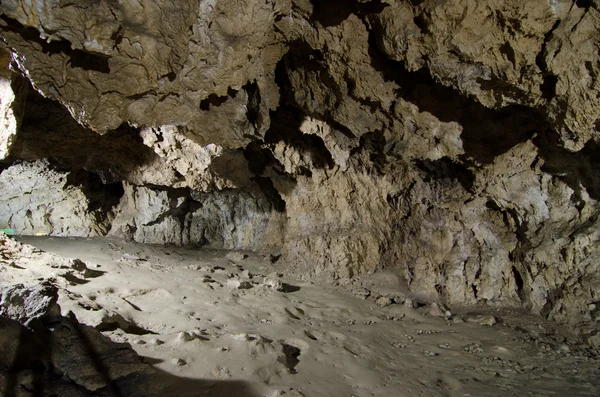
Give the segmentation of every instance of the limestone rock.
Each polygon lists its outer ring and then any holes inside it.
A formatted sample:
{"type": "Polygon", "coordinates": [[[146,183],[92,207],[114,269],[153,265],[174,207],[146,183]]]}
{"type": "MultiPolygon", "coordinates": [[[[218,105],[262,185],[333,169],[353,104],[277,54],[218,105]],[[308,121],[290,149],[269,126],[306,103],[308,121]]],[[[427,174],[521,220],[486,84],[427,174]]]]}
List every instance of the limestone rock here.
{"type": "Polygon", "coordinates": [[[536,62],[537,55],[542,51],[546,34],[551,30],[558,17],[548,2],[535,0],[495,2],[465,1],[454,0],[441,3],[430,1],[423,2],[414,8],[409,2],[399,1],[393,3],[372,19],[381,36],[379,43],[382,51],[391,58],[405,63],[408,70],[413,71],[426,67],[434,77],[445,84],[474,97],[487,107],[501,107],[516,103],[532,106],[537,106],[544,103],[541,90],[544,70],[540,70],[536,62]]]}
{"type": "Polygon", "coordinates": [[[467,318],[467,322],[475,323],[484,326],[491,326],[496,325],[497,321],[495,317],[491,315],[475,315],[477,316],[472,316],[467,318]]]}
{"type": "Polygon", "coordinates": [[[389,297],[382,296],[377,299],[375,303],[379,306],[382,307],[386,307],[390,306],[393,302],[392,301],[389,297]]]}
{"type": "Polygon", "coordinates": [[[45,159],[35,162],[23,162],[12,166],[0,173],[0,200],[3,204],[0,208],[0,226],[14,229],[17,234],[32,235],[79,236],[84,237],[105,234],[109,215],[95,210],[84,186],[78,185],[69,180],[69,173],[56,170],[45,159]]]}
{"type": "Polygon", "coordinates": [[[283,291],[284,287],[282,282],[279,276],[276,272],[273,272],[268,275],[263,281],[263,285],[275,291],[283,291]]]}
{"type": "Polygon", "coordinates": [[[590,93],[598,92],[600,88],[598,53],[600,46],[597,39],[600,26],[600,11],[593,7],[582,8],[573,6],[553,31],[542,55],[547,71],[544,83],[549,95],[549,117],[559,130],[567,148],[573,151],[581,150],[585,143],[593,137],[597,140],[598,129],[600,98],[596,95],[590,93]]]}
{"type": "Polygon", "coordinates": [[[58,297],[58,291],[56,287],[48,283],[44,283],[36,286],[28,287],[20,284],[9,287],[5,287],[0,290],[1,297],[0,304],[0,316],[8,317],[21,323],[27,326],[32,320],[41,319],[51,320],[60,316],[60,309],[57,303],[58,297]]]}
{"type": "Polygon", "coordinates": [[[194,134],[197,130],[212,129],[219,136],[226,137],[233,127],[252,135],[260,135],[261,130],[245,117],[244,86],[255,81],[261,97],[258,113],[267,119],[270,102],[278,100],[270,97],[270,85],[276,62],[283,50],[278,31],[275,27],[277,17],[287,14],[291,4],[285,1],[267,2],[261,0],[205,2],[160,0],[151,2],[128,1],[120,3],[102,1],[84,8],[58,2],[26,4],[13,1],[3,2],[1,11],[6,17],[2,23],[2,34],[14,55],[15,65],[35,82],[35,88],[47,96],[63,103],[80,123],[100,132],[115,129],[125,122],[144,126],[187,125],[194,134]],[[229,107],[241,117],[230,118],[231,111],[224,111],[226,115],[214,119],[212,111],[208,119],[204,115],[205,109],[215,107],[227,97],[237,103],[229,107]]]}
{"type": "Polygon", "coordinates": [[[2,128],[0,128],[0,160],[7,158],[14,143],[22,119],[27,91],[26,80],[19,75],[8,70],[8,65],[10,58],[10,54],[0,49],[0,120],[2,120],[2,128]]]}
{"type": "Polygon", "coordinates": [[[279,211],[257,190],[242,192],[188,193],[181,190],[156,189],[126,185],[123,198],[117,209],[117,213],[110,234],[124,235],[138,242],[156,244],[195,245],[207,245],[214,248],[239,249],[259,249],[280,245],[280,237],[281,220],[279,211]]]}
{"type": "MultiPolygon", "coordinates": [[[[501,2],[468,0],[313,2],[302,0],[187,1],[98,1],[84,9],[65,2],[10,2],[0,4],[2,46],[11,53],[11,67],[32,82],[21,123],[11,123],[10,152],[2,164],[0,223],[24,233],[50,233],[60,235],[95,235],[107,232],[147,243],[187,245],[277,253],[281,270],[303,279],[317,279],[347,285],[380,270],[393,270],[397,283],[373,296],[409,296],[444,308],[459,305],[521,307],[548,318],[577,327],[586,338],[598,334],[598,229],[600,190],[598,152],[599,91],[599,2],[509,0],[501,2]]],[[[267,278],[263,284],[282,289],[279,278],[267,278]]]]}

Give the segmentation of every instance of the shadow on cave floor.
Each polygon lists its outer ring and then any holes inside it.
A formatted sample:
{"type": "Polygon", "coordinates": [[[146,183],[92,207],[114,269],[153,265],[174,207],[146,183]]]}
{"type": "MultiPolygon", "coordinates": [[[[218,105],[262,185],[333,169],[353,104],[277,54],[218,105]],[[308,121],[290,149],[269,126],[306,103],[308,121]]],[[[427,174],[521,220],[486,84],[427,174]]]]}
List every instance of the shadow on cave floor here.
{"type": "Polygon", "coordinates": [[[212,397],[263,397],[259,393],[255,392],[247,382],[235,380],[226,381],[222,380],[211,380],[195,379],[175,376],[164,371],[157,370],[157,374],[155,374],[145,387],[149,390],[145,393],[132,394],[136,391],[127,392],[124,396],[145,395],[154,395],[164,397],[193,397],[205,395],[209,395],[212,397]],[[162,392],[157,393],[158,389],[162,392]]]}
{"type": "Polygon", "coordinates": [[[6,362],[0,363],[0,390],[2,397],[14,397],[23,395],[23,390],[36,397],[48,396],[147,397],[153,396],[168,397],[190,397],[202,395],[221,397],[237,396],[242,397],[259,397],[259,394],[253,391],[248,382],[236,380],[232,381],[196,379],[177,376],[154,367],[148,367],[114,379],[111,374],[127,371],[129,365],[138,369],[145,364],[149,366],[163,361],[139,356],[134,351],[123,347],[102,335],[91,327],[79,323],[71,311],[70,316],[49,322],[36,318],[28,329],[16,321],[0,315],[0,339],[7,344],[0,350],[4,353],[10,352],[9,356],[14,358],[13,363],[6,362]],[[91,385],[101,383],[108,385],[92,391],[85,387],[86,379],[91,385]],[[73,374],[68,371],[74,367],[78,367],[73,374]],[[53,367],[58,362],[61,368],[53,367]],[[83,378],[84,384],[79,384],[83,378]]]}

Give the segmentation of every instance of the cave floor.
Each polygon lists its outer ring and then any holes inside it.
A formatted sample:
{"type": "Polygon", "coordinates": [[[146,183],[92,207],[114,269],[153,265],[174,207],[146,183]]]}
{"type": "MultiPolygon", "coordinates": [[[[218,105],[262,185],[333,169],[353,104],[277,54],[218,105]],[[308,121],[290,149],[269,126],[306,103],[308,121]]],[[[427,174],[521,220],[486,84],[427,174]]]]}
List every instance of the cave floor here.
{"type": "Polygon", "coordinates": [[[19,241],[61,256],[82,259],[89,269],[85,276],[53,267],[43,260],[31,260],[18,267],[6,267],[2,273],[2,283],[29,283],[53,277],[60,287],[60,304],[63,314],[72,310],[81,322],[95,327],[116,342],[128,342],[146,362],[171,375],[170,384],[155,393],[162,396],[327,396],[600,396],[599,357],[596,351],[575,344],[555,330],[547,332],[545,323],[515,312],[495,312],[498,323],[492,326],[457,319],[470,317],[466,312],[448,319],[430,314],[430,310],[397,304],[381,307],[372,300],[359,298],[340,287],[295,281],[277,277],[277,265],[264,256],[203,249],[195,250],[141,245],[120,240],[103,238],[87,239],[40,237],[19,237],[19,241]]]}

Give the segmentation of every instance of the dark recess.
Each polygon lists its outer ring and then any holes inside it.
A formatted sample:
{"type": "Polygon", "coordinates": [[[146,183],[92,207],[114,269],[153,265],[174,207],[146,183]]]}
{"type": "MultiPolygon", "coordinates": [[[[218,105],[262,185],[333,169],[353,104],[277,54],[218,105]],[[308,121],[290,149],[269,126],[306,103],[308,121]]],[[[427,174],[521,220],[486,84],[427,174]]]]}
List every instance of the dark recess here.
{"type": "Polygon", "coordinates": [[[77,170],[69,172],[67,179],[67,184],[74,186],[81,186],[89,200],[89,211],[99,210],[104,213],[108,212],[119,203],[124,193],[123,183],[119,182],[111,183],[106,184],[98,174],[82,170],[77,170]]]}
{"type": "Polygon", "coordinates": [[[557,301],[563,298],[563,291],[565,287],[563,284],[555,289],[548,291],[547,296],[547,302],[540,311],[540,316],[547,318],[554,307],[557,301]]]}
{"type": "Polygon", "coordinates": [[[169,200],[169,209],[161,214],[154,220],[144,225],[145,226],[151,226],[162,223],[167,218],[172,217],[178,220],[183,229],[186,224],[185,220],[187,215],[194,212],[198,209],[202,207],[202,204],[191,198],[191,193],[189,188],[156,188],[156,190],[163,190],[167,192],[167,196],[169,200]]]}
{"type": "Polygon", "coordinates": [[[526,296],[525,296],[523,277],[522,279],[521,274],[514,265],[513,267],[512,265],[512,270],[516,285],[516,291],[521,301],[521,302],[525,302],[526,296]]]}
{"type": "MultiPolygon", "coordinates": [[[[282,342],[282,350],[283,356],[278,359],[278,361],[285,365],[288,369],[291,374],[295,374],[298,372],[294,369],[300,362],[298,358],[301,354],[301,350],[294,346],[282,342]]],[[[299,320],[301,318],[295,317],[299,320]]]]}
{"type": "MultiPolygon", "coordinates": [[[[283,140],[288,145],[300,151],[310,158],[314,168],[321,169],[331,169],[334,163],[331,154],[327,149],[322,139],[315,135],[308,135],[302,134],[299,128],[305,116],[299,109],[288,105],[283,105],[271,114],[271,127],[266,133],[264,139],[265,143],[276,143],[283,140]]],[[[311,169],[307,168],[301,170],[301,174],[312,175],[311,169]]]]}
{"type": "Polygon", "coordinates": [[[576,0],[575,2],[576,6],[580,8],[584,8],[586,10],[593,6],[594,3],[593,0],[576,0]]]}
{"type": "Polygon", "coordinates": [[[32,161],[44,158],[54,159],[63,169],[72,170],[84,169],[96,173],[106,185],[124,180],[128,172],[154,160],[157,156],[151,148],[144,145],[137,129],[126,124],[113,131],[100,135],[78,124],[62,104],[43,97],[30,87],[28,94],[20,130],[11,149],[11,158],[6,161],[5,166],[19,159],[32,161]]]}
{"type": "Polygon", "coordinates": [[[237,91],[231,88],[228,88],[227,95],[219,96],[213,93],[203,100],[200,101],[200,109],[204,111],[208,111],[212,107],[217,107],[224,103],[231,98],[235,98],[237,94],[237,91]]]}
{"type": "Polygon", "coordinates": [[[131,323],[127,324],[126,328],[121,328],[118,323],[114,322],[110,322],[106,323],[103,323],[95,327],[97,331],[104,332],[114,331],[120,329],[129,334],[138,335],[142,335],[155,334],[157,333],[143,328],[135,324],[131,323]]]}
{"type": "Polygon", "coordinates": [[[261,97],[259,87],[255,80],[254,82],[243,85],[243,89],[247,92],[248,98],[247,112],[246,115],[249,122],[257,127],[261,126],[263,122],[260,112],[261,97]]]}
{"type": "MultiPolygon", "coordinates": [[[[378,175],[382,175],[385,173],[385,169],[388,163],[388,158],[386,154],[386,141],[382,131],[374,131],[363,134],[360,138],[358,146],[350,151],[351,156],[354,156],[360,153],[367,153],[371,166],[370,171],[375,171],[378,175]]],[[[358,166],[361,166],[359,162],[358,166]]]]}
{"type": "Polygon", "coordinates": [[[600,145],[592,140],[588,141],[583,148],[577,152],[572,152],[562,147],[559,135],[555,132],[550,132],[535,137],[534,142],[539,149],[539,154],[545,160],[541,171],[554,175],[568,185],[575,193],[579,197],[581,197],[581,185],[585,188],[590,197],[596,200],[600,200],[600,155],[600,145]]]}
{"type": "Polygon", "coordinates": [[[427,173],[427,177],[425,179],[425,183],[432,179],[445,179],[458,180],[461,185],[469,192],[471,192],[475,180],[475,176],[472,171],[463,164],[452,161],[450,158],[445,157],[438,160],[418,160],[414,163],[418,168],[427,173]]]}
{"type": "Polygon", "coordinates": [[[264,147],[263,141],[253,141],[245,149],[244,154],[251,172],[256,176],[252,178],[257,184],[263,193],[270,201],[276,211],[283,212],[285,211],[286,204],[281,195],[280,191],[274,186],[272,177],[263,176],[268,170],[273,171],[278,175],[278,178],[285,179],[290,187],[295,186],[295,179],[286,174],[282,166],[275,158],[270,150],[264,147]]]}
{"type": "Polygon", "coordinates": [[[367,14],[380,13],[383,9],[390,5],[378,0],[374,0],[367,3],[362,3],[355,0],[311,0],[313,7],[313,12],[310,18],[311,22],[317,22],[326,27],[338,25],[348,18],[351,14],[355,14],[359,16],[363,16],[367,14]]]}
{"type": "Polygon", "coordinates": [[[545,100],[550,100],[556,96],[556,86],[559,78],[548,71],[548,66],[545,59],[547,47],[547,44],[550,40],[554,32],[560,24],[560,19],[554,23],[553,27],[545,34],[545,35],[541,50],[536,57],[536,64],[542,72],[543,81],[540,87],[543,96],[545,100]]]}
{"type": "Polygon", "coordinates": [[[514,50],[511,45],[507,42],[506,42],[502,45],[501,45],[499,49],[502,54],[506,56],[509,61],[514,65],[515,65],[516,61],[516,55],[514,50]]]}
{"type": "MultiPolygon", "coordinates": [[[[262,175],[266,170],[268,166],[272,166],[278,164],[278,163],[271,151],[264,147],[264,143],[260,141],[253,141],[244,149],[244,155],[248,163],[249,168],[252,173],[256,175],[262,175]]],[[[284,171],[278,167],[273,168],[283,175],[284,171]]]]}
{"type": "Polygon", "coordinates": [[[413,19],[413,21],[417,27],[421,30],[422,33],[426,33],[429,31],[427,22],[423,15],[418,14],[420,15],[416,15],[413,19]]]}
{"type": "Polygon", "coordinates": [[[285,212],[286,204],[277,190],[274,186],[272,181],[270,178],[257,176],[253,178],[263,193],[269,201],[273,205],[273,209],[279,212],[285,212]]]}
{"type": "Polygon", "coordinates": [[[19,34],[25,41],[34,42],[38,44],[42,47],[42,51],[48,55],[61,53],[71,58],[68,63],[71,68],[80,68],[86,71],[93,71],[103,73],[110,73],[109,57],[103,54],[96,54],[76,49],[72,49],[70,41],[64,40],[48,42],[40,38],[40,32],[34,28],[24,26],[16,20],[1,14],[0,18],[6,25],[0,25],[0,30],[13,32],[19,34]]]}
{"type": "Polygon", "coordinates": [[[173,82],[176,79],[177,75],[175,72],[170,72],[163,76],[167,78],[169,82],[173,82]]]}

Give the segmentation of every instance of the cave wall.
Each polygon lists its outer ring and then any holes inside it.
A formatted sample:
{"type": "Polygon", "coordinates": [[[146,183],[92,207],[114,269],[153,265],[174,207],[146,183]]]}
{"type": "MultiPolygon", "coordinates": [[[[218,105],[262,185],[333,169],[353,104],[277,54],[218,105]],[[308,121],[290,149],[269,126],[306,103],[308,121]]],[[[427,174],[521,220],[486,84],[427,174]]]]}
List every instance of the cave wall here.
{"type": "MultiPolygon", "coordinates": [[[[43,233],[121,235],[142,242],[258,250],[282,256],[282,266],[299,277],[346,283],[381,269],[396,269],[412,291],[449,305],[481,304],[518,307],[576,326],[585,336],[598,333],[598,212],[598,132],[600,128],[600,4],[596,1],[357,0],[349,2],[309,0],[99,1],[83,6],[57,1],[1,2],[0,33],[4,50],[11,56],[7,103],[15,102],[10,142],[6,146],[1,178],[9,181],[18,166],[58,173],[77,184],[39,184],[59,195],[40,195],[35,202],[41,214],[75,190],[84,195],[71,205],[83,205],[82,218],[52,217],[56,228],[43,233]],[[73,222],[88,225],[87,229],[68,227],[73,222]]],[[[27,234],[39,230],[37,224],[25,229],[23,214],[4,224],[27,234]]]]}

